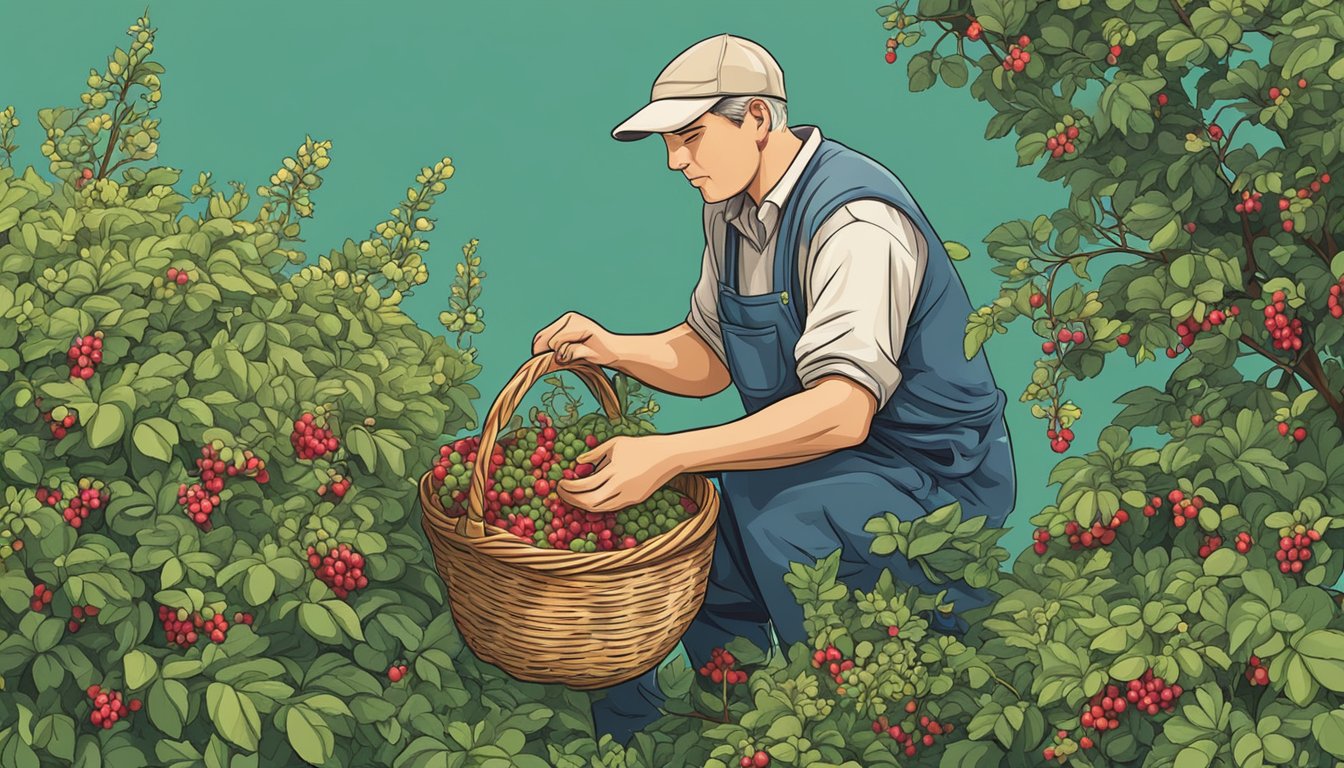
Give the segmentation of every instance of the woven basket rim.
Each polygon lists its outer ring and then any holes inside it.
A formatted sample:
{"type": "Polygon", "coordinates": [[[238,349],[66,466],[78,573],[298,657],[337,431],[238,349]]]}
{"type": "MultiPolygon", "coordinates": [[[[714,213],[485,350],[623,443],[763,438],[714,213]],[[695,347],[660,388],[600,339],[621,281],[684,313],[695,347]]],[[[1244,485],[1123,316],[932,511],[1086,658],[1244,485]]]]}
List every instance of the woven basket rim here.
{"type": "Polygon", "coordinates": [[[493,525],[485,525],[487,533],[484,537],[463,536],[456,531],[456,522],[461,516],[447,516],[432,489],[432,469],[423,475],[418,485],[422,511],[422,522],[428,534],[439,538],[458,548],[473,548],[499,560],[509,561],[510,565],[558,575],[573,575],[620,571],[635,565],[643,567],[674,559],[715,533],[719,509],[718,491],[705,476],[694,473],[678,475],[664,487],[671,487],[696,501],[698,507],[696,513],[673,528],[631,549],[587,552],[537,547],[493,525]],[[695,488],[679,488],[683,486],[699,486],[700,494],[695,493],[695,488]]]}

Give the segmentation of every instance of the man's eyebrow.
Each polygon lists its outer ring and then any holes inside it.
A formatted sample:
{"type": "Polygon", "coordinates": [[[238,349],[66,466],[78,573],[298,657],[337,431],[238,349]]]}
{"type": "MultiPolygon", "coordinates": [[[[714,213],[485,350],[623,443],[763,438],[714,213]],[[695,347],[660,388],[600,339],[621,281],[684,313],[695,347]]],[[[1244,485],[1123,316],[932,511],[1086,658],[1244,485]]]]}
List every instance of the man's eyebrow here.
{"type": "Polygon", "coordinates": [[[697,124],[672,132],[675,135],[683,135],[688,133],[692,131],[704,128],[704,125],[700,124],[697,124]]]}

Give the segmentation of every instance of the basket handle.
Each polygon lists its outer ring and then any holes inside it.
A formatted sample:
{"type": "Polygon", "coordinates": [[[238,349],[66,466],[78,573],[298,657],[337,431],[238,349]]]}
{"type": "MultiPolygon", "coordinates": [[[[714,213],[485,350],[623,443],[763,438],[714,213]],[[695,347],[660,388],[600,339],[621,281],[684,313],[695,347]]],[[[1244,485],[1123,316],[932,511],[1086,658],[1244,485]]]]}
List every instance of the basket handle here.
{"type": "Polygon", "coordinates": [[[467,514],[460,517],[457,524],[457,533],[468,538],[480,538],[485,535],[483,513],[485,498],[485,483],[491,468],[491,458],[500,431],[512,417],[528,390],[549,375],[567,370],[577,375],[600,402],[608,418],[614,420],[622,415],[619,401],[611,383],[599,367],[584,361],[565,363],[557,361],[553,351],[546,351],[531,358],[520,367],[502,389],[492,405],[484,422],[469,485],[467,514]]]}

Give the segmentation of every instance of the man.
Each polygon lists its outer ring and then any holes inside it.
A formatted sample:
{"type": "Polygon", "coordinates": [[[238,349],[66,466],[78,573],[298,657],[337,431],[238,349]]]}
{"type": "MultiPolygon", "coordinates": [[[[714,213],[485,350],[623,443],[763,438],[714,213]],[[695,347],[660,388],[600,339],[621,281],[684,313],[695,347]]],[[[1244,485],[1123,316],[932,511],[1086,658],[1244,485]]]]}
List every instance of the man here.
{"type": "MultiPolygon", "coordinates": [[[[875,557],[864,524],[889,511],[908,521],[957,500],[967,516],[986,515],[991,526],[1003,523],[1015,500],[1014,468],[1003,412],[1006,396],[996,386],[983,352],[966,361],[961,344],[971,303],[939,237],[898,179],[876,161],[822,135],[815,126],[787,127],[783,73],[772,56],[756,42],[725,34],[701,41],[674,58],[654,82],[651,101],[612,132],[623,142],[659,133],[666,144],[668,165],[702,193],[706,242],[701,275],[685,323],[654,335],[618,335],[577,313],[568,313],[536,335],[532,352],[554,351],[562,361],[583,360],[619,370],[664,393],[705,398],[735,384],[747,415],[733,423],[680,433],[613,438],[578,458],[597,465],[591,476],[558,484],[560,498],[580,508],[613,512],[640,502],[680,472],[717,473],[722,501],[717,542],[704,606],[682,641],[694,668],[706,663],[712,649],[740,636],[768,650],[771,628],[782,645],[806,641],[801,610],[783,580],[791,562],[811,563],[841,549],[839,579],[852,589],[871,589],[884,568],[902,581],[932,589],[919,568],[900,555],[875,557]]],[[[598,735],[611,732],[621,742],[658,717],[663,699],[654,672],[610,689],[593,706],[598,735]]],[[[957,582],[947,586],[958,610],[987,603],[987,594],[957,582]]],[[[956,631],[965,628],[956,619],[940,628],[956,631]]]]}

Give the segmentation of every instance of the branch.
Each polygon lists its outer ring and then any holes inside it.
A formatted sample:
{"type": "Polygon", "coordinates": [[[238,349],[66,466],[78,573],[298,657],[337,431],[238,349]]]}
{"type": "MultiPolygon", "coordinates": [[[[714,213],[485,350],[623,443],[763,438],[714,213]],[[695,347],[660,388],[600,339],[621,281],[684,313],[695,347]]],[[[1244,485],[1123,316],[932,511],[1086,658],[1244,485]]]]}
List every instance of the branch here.
{"type": "Polygon", "coordinates": [[[1302,350],[1302,357],[1301,374],[1324,399],[1336,415],[1337,423],[1344,428],[1344,404],[1337,393],[1331,389],[1328,378],[1322,366],[1318,355],[1310,345],[1302,350]]]}
{"type": "Polygon", "coordinates": [[[101,167],[96,176],[101,179],[106,177],[109,163],[116,144],[122,123],[133,109],[133,105],[125,105],[125,98],[132,84],[129,69],[126,73],[124,84],[116,105],[113,109],[114,116],[118,111],[118,107],[127,106],[127,110],[118,118],[114,118],[112,129],[108,139],[107,147],[102,162],[101,167]]]}
{"type": "Polygon", "coordinates": [[[1193,31],[1193,27],[1189,17],[1181,5],[1179,0],[1171,0],[1172,4],[1185,26],[1193,31]]]}

